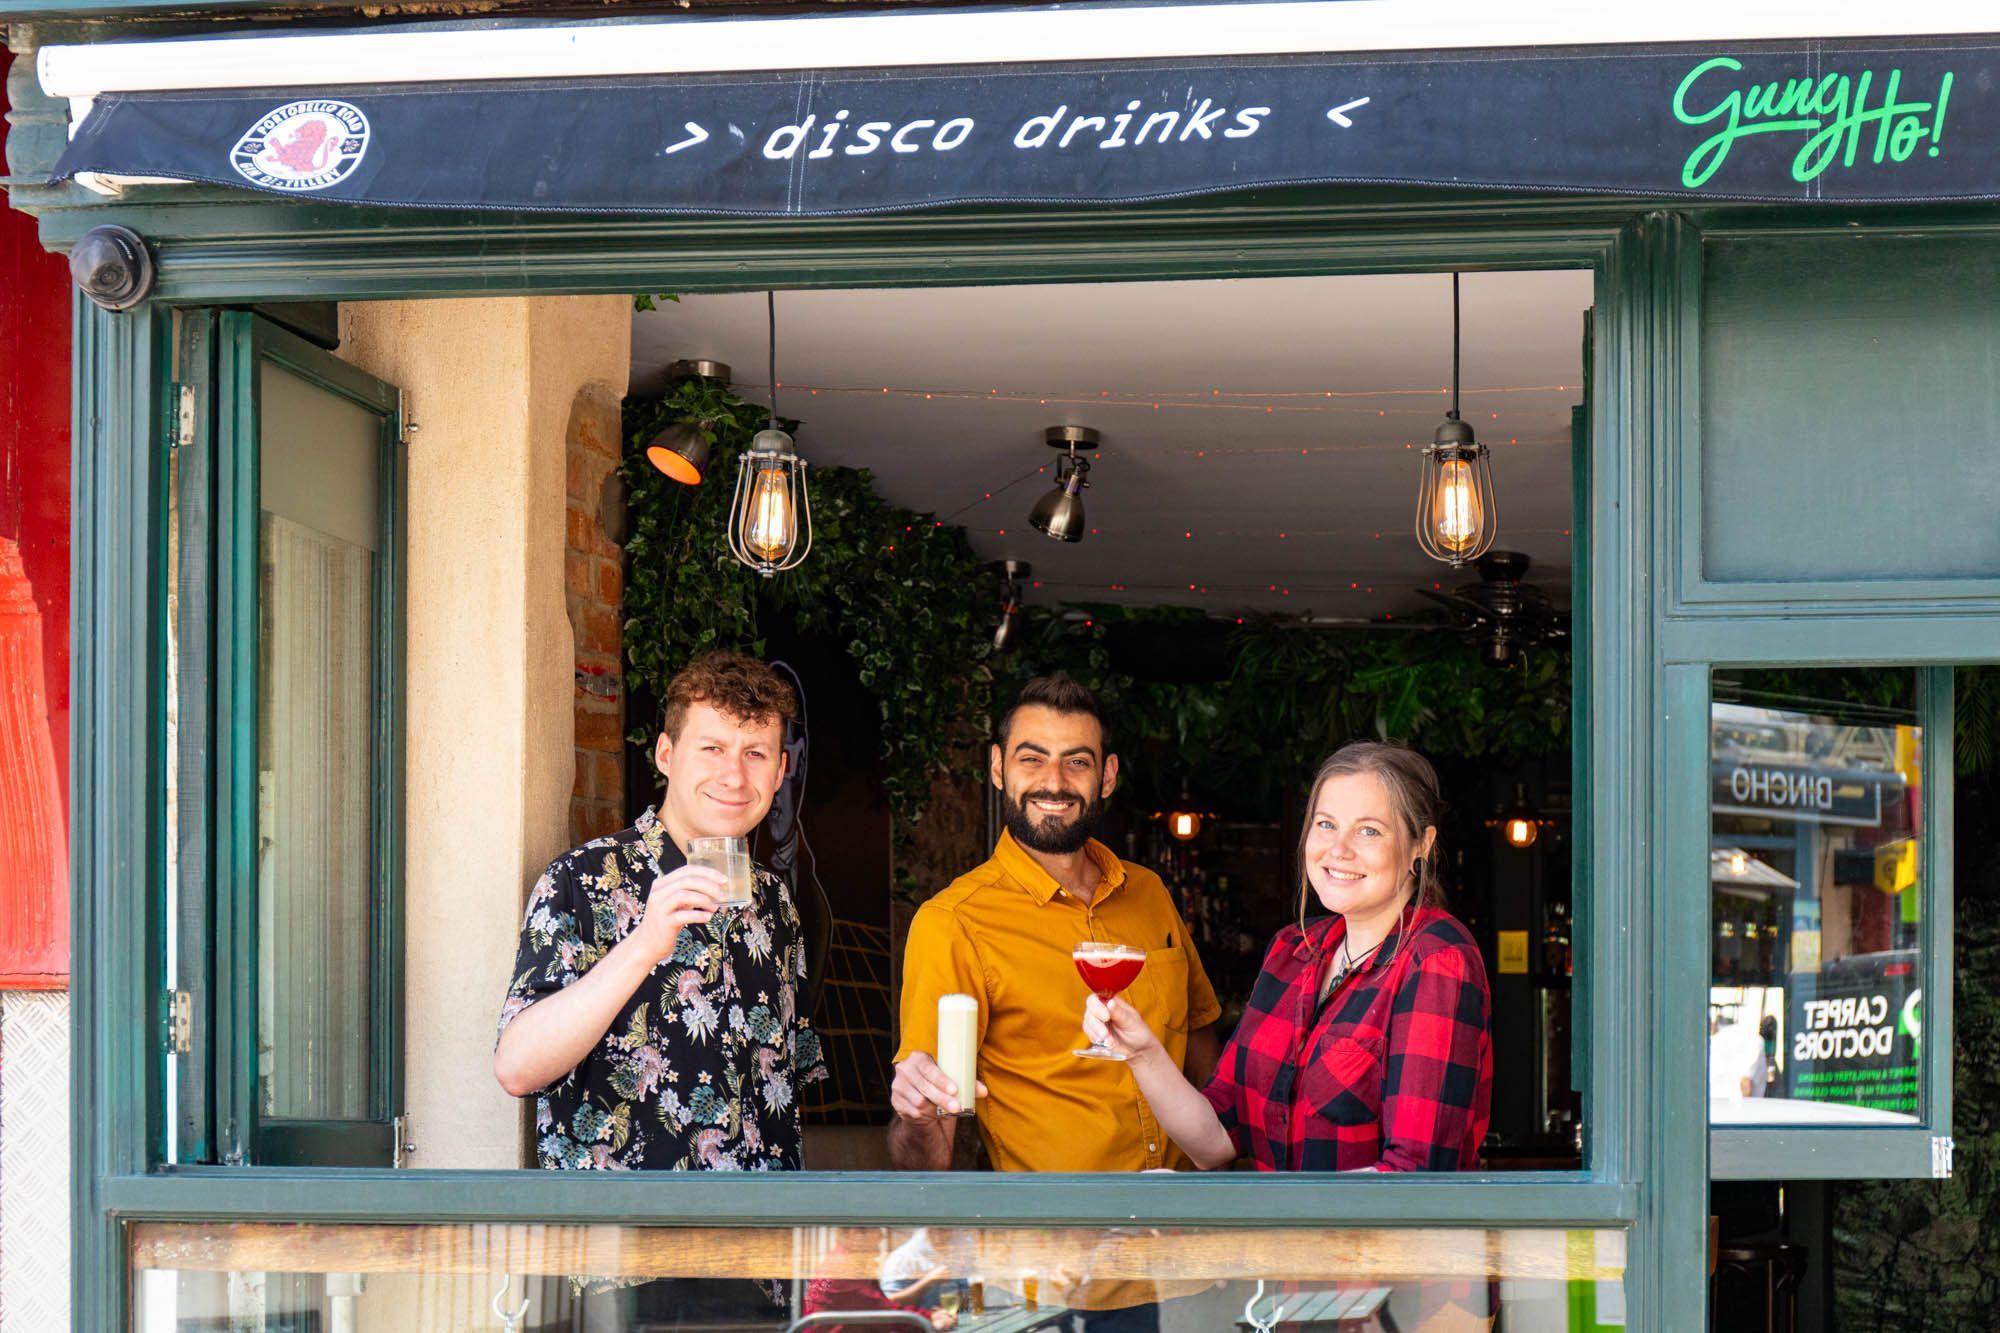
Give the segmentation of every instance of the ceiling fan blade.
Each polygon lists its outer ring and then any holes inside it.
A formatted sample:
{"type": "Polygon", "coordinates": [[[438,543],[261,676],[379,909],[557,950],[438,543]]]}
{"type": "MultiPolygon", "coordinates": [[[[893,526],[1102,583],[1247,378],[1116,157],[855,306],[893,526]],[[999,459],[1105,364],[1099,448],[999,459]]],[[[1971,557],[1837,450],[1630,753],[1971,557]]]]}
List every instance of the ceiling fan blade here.
{"type": "Polygon", "coordinates": [[[1474,625],[1493,619],[1494,615],[1491,609],[1458,593],[1446,593],[1432,589],[1416,588],[1416,592],[1430,600],[1451,610],[1456,614],[1469,617],[1474,625]]]}
{"type": "Polygon", "coordinates": [[[1531,563],[1529,557],[1523,553],[1503,550],[1494,550],[1487,553],[1473,563],[1483,582],[1492,583],[1519,583],[1524,580],[1531,563]]]}

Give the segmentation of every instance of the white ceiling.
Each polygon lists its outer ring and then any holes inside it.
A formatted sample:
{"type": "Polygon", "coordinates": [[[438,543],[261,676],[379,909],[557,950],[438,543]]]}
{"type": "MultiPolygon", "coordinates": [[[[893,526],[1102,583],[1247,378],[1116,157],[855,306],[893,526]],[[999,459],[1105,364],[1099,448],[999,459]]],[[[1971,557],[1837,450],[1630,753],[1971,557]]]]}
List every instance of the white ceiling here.
{"type": "MultiPolygon", "coordinates": [[[[1188,604],[1225,616],[1266,609],[1341,618],[1401,617],[1429,606],[1412,589],[1472,581],[1422,557],[1412,532],[1420,453],[1448,404],[1451,344],[1450,276],[1426,274],[1191,282],[783,292],[777,295],[779,410],[802,421],[797,447],[811,463],[871,467],[885,499],[965,526],[980,555],[1033,562],[1034,600],[1188,604]],[[1026,514],[1051,484],[1056,453],[1041,442],[1044,426],[1089,425],[1104,436],[1084,497],[1093,533],[1077,544],[1057,543],[1029,527],[1026,514]]],[[[1463,414],[1492,449],[1502,548],[1525,552],[1559,606],[1568,602],[1571,527],[1570,406],[1581,400],[1581,324],[1593,290],[1587,271],[1472,273],[1463,278],[1463,414]]],[[[671,360],[699,356],[730,363],[739,392],[760,401],[767,391],[765,301],[762,293],[687,297],[633,317],[633,392],[656,391],[671,360]]]]}

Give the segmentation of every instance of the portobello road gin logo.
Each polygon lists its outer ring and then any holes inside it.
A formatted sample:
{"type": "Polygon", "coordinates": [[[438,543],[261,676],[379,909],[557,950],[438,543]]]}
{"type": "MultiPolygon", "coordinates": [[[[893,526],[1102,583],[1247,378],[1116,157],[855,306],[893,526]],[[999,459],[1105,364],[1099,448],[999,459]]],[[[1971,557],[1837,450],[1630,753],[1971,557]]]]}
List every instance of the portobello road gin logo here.
{"type": "Polygon", "coordinates": [[[230,152],[233,169],[254,185],[289,192],[308,192],[326,189],[349,176],[359,165],[367,149],[371,132],[365,115],[353,105],[335,100],[308,100],[289,103],[272,110],[249,129],[230,152]]]}
{"type": "Polygon", "coordinates": [[[1694,147],[1684,162],[1681,185],[1698,190],[1720,170],[1736,143],[1760,134],[1804,135],[1790,165],[1793,179],[1803,185],[1835,166],[1852,169],[1862,159],[1874,165],[1906,163],[1918,155],[1940,157],[1953,73],[1943,73],[1933,99],[1904,96],[1902,70],[1892,68],[1883,79],[1873,70],[1742,83],[1743,63],[1724,55],[1697,64],[1680,82],[1671,105],[1677,121],[1691,127],[1710,127],[1713,133],[1694,147]]]}

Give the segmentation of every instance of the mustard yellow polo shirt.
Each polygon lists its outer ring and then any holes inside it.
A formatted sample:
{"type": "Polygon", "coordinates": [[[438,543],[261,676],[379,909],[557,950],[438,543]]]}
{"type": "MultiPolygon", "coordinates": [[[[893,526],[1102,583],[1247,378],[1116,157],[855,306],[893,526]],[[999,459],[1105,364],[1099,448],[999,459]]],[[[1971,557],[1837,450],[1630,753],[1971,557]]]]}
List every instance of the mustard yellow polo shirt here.
{"type": "Polygon", "coordinates": [[[992,858],[920,906],[909,932],[902,980],[900,1062],[916,1049],[935,1054],[937,999],[945,993],[968,993],[979,1001],[978,1072],[990,1095],[978,1105],[978,1124],[991,1160],[1001,1170],[1100,1172],[1191,1165],[1161,1130],[1124,1063],[1075,1057],[1071,1052],[1086,1044],[1079,1027],[1089,992],[1075,969],[1070,950],[1085,939],[1138,945],[1148,951],[1143,971],[1125,993],[1179,1065],[1184,1062],[1188,1029],[1215,1022],[1221,1009],[1172,898],[1156,873],[1122,861],[1097,840],[1085,847],[1104,879],[1094,903],[1085,904],[1066,892],[1013,838],[1004,832],[992,858]]]}

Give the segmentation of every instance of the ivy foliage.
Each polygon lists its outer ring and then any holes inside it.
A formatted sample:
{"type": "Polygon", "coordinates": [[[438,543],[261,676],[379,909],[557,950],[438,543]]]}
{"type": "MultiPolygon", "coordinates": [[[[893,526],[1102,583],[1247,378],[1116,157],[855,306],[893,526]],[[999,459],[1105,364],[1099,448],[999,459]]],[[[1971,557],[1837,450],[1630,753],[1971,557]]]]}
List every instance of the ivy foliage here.
{"type": "Polygon", "coordinates": [[[1955,756],[1957,771],[1962,775],[2000,773],[2000,667],[1959,667],[1954,673],[1955,717],[1955,756]]]}
{"type": "MultiPolygon", "coordinates": [[[[862,686],[880,706],[883,787],[900,821],[917,820],[935,776],[983,737],[992,677],[987,666],[996,586],[973,553],[962,530],[887,503],[876,494],[869,470],[832,467],[807,469],[813,549],[802,565],[767,580],[734,560],[726,536],[739,457],[768,419],[764,405],[745,402],[723,381],[694,377],[673,383],[660,398],[626,401],[624,474],[630,511],[624,637],[629,676],[658,697],[679,668],[705,652],[726,648],[764,654],[763,626],[782,615],[801,633],[829,636],[844,644],[862,686]],[[686,487],[660,474],[644,456],[647,443],[670,424],[699,423],[712,448],[704,483],[686,487]]],[[[798,422],[780,419],[781,427],[796,432],[798,422]]]]}
{"type": "MultiPolygon", "coordinates": [[[[1955,926],[1951,943],[1954,957],[1952,1133],[1955,1140],[1954,1173],[1949,1180],[1849,1181],[1835,1187],[1833,1267],[1839,1328],[1870,1331],[1992,1328],[2000,1297],[2000,1115],[2000,764],[1989,763],[1960,777],[1957,800],[1955,926]]],[[[1962,725],[1958,737],[1963,757],[1965,736],[1962,725]]]]}

